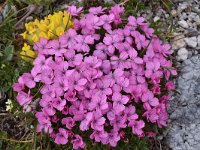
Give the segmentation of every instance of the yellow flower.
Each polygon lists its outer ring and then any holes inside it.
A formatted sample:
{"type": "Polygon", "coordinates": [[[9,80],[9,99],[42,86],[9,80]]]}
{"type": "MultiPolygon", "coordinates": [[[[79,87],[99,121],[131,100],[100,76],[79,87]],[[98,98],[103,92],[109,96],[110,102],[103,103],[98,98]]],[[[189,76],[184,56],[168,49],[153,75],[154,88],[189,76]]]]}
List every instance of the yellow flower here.
{"type": "MultiPolygon", "coordinates": [[[[59,37],[60,35],[64,34],[65,31],[74,26],[71,18],[71,15],[65,11],[64,12],[60,11],[55,13],[47,16],[42,20],[35,19],[34,21],[30,22],[25,24],[26,31],[20,35],[28,42],[28,43],[32,45],[36,42],[38,42],[41,37],[45,38],[49,40],[55,39],[59,37]]],[[[22,56],[22,59],[26,60],[30,60],[30,57],[34,58],[36,57],[36,53],[32,50],[31,49],[30,45],[27,45],[25,42],[24,45],[20,54],[26,56],[22,56]],[[27,56],[29,57],[24,57],[27,56]]]]}
{"type": "Polygon", "coordinates": [[[49,40],[50,39],[55,39],[59,37],[61,35],[68,29],[72,27],[73,27],[73,23],[71,19],[71,15],[65,11],[64,12],[58,11],[60,12],[55,13],[51,15],[51,14],[46,17],[42,20],[35,19],[34,21],[30,22],[25,24],[26,31],[25,32],[21,34],[23,38],[29,42],[31,44],[35,43],[33,42],[38,42],[41,37],[43,37],[49,40]]]}
{"type": "Polygon", "coordinates": [[[27,61],[31,61],[35,58],[37,54],[36,51],[31,50],[30,44],[29,46],[27,43],[24,43],[24,45],[21,52],[20,51],[21,58],[27,61]]]}

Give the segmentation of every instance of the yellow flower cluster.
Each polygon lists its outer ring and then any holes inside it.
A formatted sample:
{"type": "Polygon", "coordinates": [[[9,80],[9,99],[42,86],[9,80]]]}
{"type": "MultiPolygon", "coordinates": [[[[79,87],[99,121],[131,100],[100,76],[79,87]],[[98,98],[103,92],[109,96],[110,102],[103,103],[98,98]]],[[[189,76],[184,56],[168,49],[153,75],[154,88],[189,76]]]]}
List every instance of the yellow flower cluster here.
{"type": "Polygon", "coordinates": [[[35,50],[34,52],[31,48],[31,46],[26,43],[24,43],[24,45],[20,53],[21,58],[27,61],[30,61],[35,58],[37,54],[35,50]]]}
{"type": "MultiPolygon", "coordinates": [[[[68,29],[72,27],[73,27],[73,23],[71,19],[71,15],[65,11],[64,12],[58,11],[60,12],[54,13],[52,16],[51,14],[46,17],[42,20],[35,19],[33,22],[26,23],[25,25],[26,31],[20,35],[30,44],[32,45],[35,43],[33,42],[38,42],[41,37],[45,38],[49,40],[55,39],[59,37],[61,35],[68,29]]],[[[31,50],[31,47],[25,43],[21,53],[19,54],[24,54],[28,56],[29,57],[33,57],[34,59],[36,55],[35,51],[31,50]],[[32,54],[35,53],[34,55],[32,54]]],[[[22,58],[26,60],[25,56],[22,56],[22,58]]]]}

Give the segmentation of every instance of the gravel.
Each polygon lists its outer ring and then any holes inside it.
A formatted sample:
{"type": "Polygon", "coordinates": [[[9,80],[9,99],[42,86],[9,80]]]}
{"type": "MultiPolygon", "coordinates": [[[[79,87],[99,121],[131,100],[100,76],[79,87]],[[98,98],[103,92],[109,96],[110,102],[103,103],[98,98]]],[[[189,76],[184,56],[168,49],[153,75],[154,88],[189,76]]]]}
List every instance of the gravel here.
{"type": "Polygon", "coordinates": [[[170,115],[170,119],[169,126],[165,134],[165,138],[168,145],[172,150],[200,150],[200,35],[199,31],[200,19],[199,15],[200,11],[200,3],[196,0],[186,0],[188,1],[180,0],[173,0],[176,6],[171,13],[174,18],[174,22],[176,27],[174,35],[175,37],[171,42],[173,51],[177,54],[176,58],[177,62],[177,66],[180,71],[178,78],[176,80],[177,88],[176,90],[181,94],[175,94],[171,101],[171,107],[169,110],[170,115]]]}
{"type": "Polygon", "coordinates": [[[173,103],[173,107],[169,110],[171,113],[170,117],[171,121],[168,132],[167,137],[167,142],[172,149],[175,150],[196,150],[200,149],[200,55],[196,55],[187,60],[183,62],[181,70],[183,70],[182,71],[177,80],[177,89],[179,90],[180,94],[180,95],[175,96],[172,103],[173,103]]]}

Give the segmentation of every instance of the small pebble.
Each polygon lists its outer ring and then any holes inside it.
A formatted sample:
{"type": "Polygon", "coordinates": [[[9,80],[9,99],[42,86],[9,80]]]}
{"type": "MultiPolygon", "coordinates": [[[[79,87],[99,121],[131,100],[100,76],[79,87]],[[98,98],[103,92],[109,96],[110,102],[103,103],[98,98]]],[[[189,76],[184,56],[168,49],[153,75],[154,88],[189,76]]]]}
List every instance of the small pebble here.
{"type": "Polygon", "coordinates": [[[155,16],[153,20],[155,21],[153,22],[158,22],[156,21],[160,20],[160,17],[156,16],[155,16]]]}
{"type": "Polygon", "coordinates": [[[188,37],[190,38],[186,38],[184,39],[188,46],[193,48],[197,47],[197,38],[195,37],[188,37]]]}
{"type": "Polygon", "coordinates": [[[186,48],[182,48],[178,50],[178,54],[177,59],[181,61],[183,61],[187,59],[188,58],[188,54],[189,54],[186,48]]]}
{"type": "Polygon", "coordinates": [[[188,28],[189,27],[187,22],[184,20],[180,20],[182,21],[178,21],[178,23],[181,27],[186,28],[188,28]]]}
{"type": "Polygon", "coordinates": [[[172,16],[175,17],[177,16],[177,11],[176,10],[172,10],[171,13],[172,16]]]}
{"type": "Polygon", "coordinates": [[[173,41],[172,42],[172,49],[178,49],[182,48],[186,46],[186,42],[185,44],[184,38],[185,38],[183,34],[179,35],[175,35],[175,37],[173,41]]]}
{"type": "Polygon", "coordinates": [[[197,40],[198,45],[200,48],[200,35],[198,35],[197,40]]]}

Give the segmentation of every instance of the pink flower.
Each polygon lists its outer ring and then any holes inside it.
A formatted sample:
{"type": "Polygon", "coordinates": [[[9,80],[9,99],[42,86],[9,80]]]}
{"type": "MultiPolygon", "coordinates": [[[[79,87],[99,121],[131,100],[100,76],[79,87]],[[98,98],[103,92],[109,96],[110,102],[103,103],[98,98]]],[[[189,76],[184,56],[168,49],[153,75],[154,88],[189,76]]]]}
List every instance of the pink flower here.
{"type": "Polygon", "coordinates": [[[38,120],[40,124],[42,124],[46,123],[50,121],[50,119],[47,113],[43,112],[37,112],[35,115],[38,120]]]}
{"type": "Polygon", "coordinates": [[[113,120],[111,120],[111,125],[112,125],[114,130],[117,131],[118,131],[122,128],[126,128],[127,124],[126,123],[127,119],[126,121],[126,116],[122,116],[122,118],[120,115],[118,116],[113,120]]]}
{"type": "Polygon", "coordinates": [[[74,37],[78,35],[77,34],[76,30],[72,29],[69,29],[66,33],[60,36],[59,40],[60,44],[64,47],[68,47],[68,49],[74,49],[74,45],[76,44],[76,41],[74,37]],[[65,42],[68,41],[67,43],[65,42]]]}
{"type": "Polygon", "coordinates": [[[93,38],[90,36],[84,36],[86,37],[79,35],[78,34],[75,38],[75,39],[77,42],[76,46],[75,44],[75,49],[79,52],[89,52],[90,50],[88,43],[89,44],[93,44],[94,42],[94,38],[93,38]]]}
{"type": "Polygon", "coordinates": [[[35,87],[36,85],[36,84],[33,77],[30,73],[24,73],[22,76],[23,83],[29,88],[31,89],[35,87]]]}
{"type": "Polygon", "coordinates": [[[142,17],[136,18],[132,16],[128,17],[128,22],[129,20],[128,25],[130,25],[135,27],[139,25],[143,25],[144,23],[144,18],[142,17]]]}
{"type": "Polygon", "coordinates": [[[86,26],[89,30],[93,31],[95,29],[100,29],[100,25],[101,27],[103,25],[103,21],[100,19],[101,18],[97,16],[92,14],[88,14],[86,17],[87,21],[86,19],[86,26]]]}
{"type": "Polygon", "coordinates": [[[112,54],[115,52],[115,48],[118,48],[119,44],[123,39],[124,38],[116,34],[112,35],[107,34],[104,38],[103,41],[104,43],[107,47],[109,53],[112,54]]]}
{"type": "Polygon", "coordinates": [[[166,87],[168,91],[174,90],[175,88],[175,84],[172,82],[174,81],[170,81],[166,83],[166,87]]]}
{"type": "Polygon", "coordinates": [[[145,48],[148,46],[149,42],[150,41],[146,40],[145,36],[141,34],[137,31],[136,31],[134,32],[133,32],[132,36],[136,37],[135,38],[136,45],[138,50],[142,50],[140,49],[145,48]]]}
{"type": "Polygon", "coordinates": [[[76,91],[75,90],[73,91],[68,90],[64,95],[64,98],[67,100],[72,102],[77,100],[78,98],[76,96],[76,91]]]}
{"type": "Polygon", "coordinates": [[[156,133],[155,132],[149,131],[150,132],[146,132],[146,136],[149,137],[155,137],[156,135],[156,133]]]}
{"type": "Polygon", "coordinates": [[[108,135],[108,133],[103,130],[102,131],[98,131],[94,130],[94,131],[90,136],[90,138],[96,140],[94,141],[99,142],[103,139],[107,139],[108,135]]]}
{"type": "Polygon", "coordinates": [[[37,127],[36,131],[39,132],[45,131],[43,132],[48,133],[52,133],[53,129],[51,126],[51,122],[49,121],[50,122],[46,122],[42,124],[38,124],[37,127]]]}
{"type": "Polygon", "coordinates": [[[65,105],[62,111],[62,114],[67,115],[69,113],[69,109],[68,106],[65,105]]]}
{"type": "Polygon", "coordinates": [[[52,42],[51,40],[49,44],[51,48],[50,49],[49,54],[54,54],[56,56],[61,56],[68,50],[66,49],[65,48],[65,47],[61,45],[61,43],[57,40],[52,40],[52,42]]]}
{"type": "Polygon", "coordinates": [[[87,112],[84,108],[82,103],[79,102],[81,101],[76,101],[71,104],[73,105],[69,107],[69,114],[72,115],[73,115],[73,119],[76,121],[84,120],[83,119],[86,112],[87,112]]]}
{"type": "Polygon", "coordinates": [[[152,106],[157,106],[159,104],[159,100],[155,97],[154,96],[152,92],[151,91],[147,91],[147,92],[143,94],[141,100],[142,98],[142,102],[147,103],[152,106]]]}
{"type": "Polygon", "coordinates": [[[121,16],[124,12],[124,8],[122,7],[119,6],[121,5],[114,5],[116,6],[112,7],[110,11],[109,12],[109,13],[114,15],[114,22],[116,25],[121,23],[121,16]]]}
{"type": "Polygon", "coordinates": [[[35,50],[39,52],[39,54],[47,54],[47,52],[48,52],[50,47],[47,39],[43,38],[40,38],[39,42],[34,43],[34,48],[33,46],[34,50],[35,50]]]}
{"type": "Polygon", "coordinates": [[[62,128],[59,128],[59,132],[56,134],[55,141],[56,144],[60,144],[65,145],[68,141],[68,134],[66,130],[62,128]]]}
{"type": "Polygon", "coordinates": [[[51,120],[52,120],[53,123],[57,123],[59,120],[58,116],[54,115],[51,120]]]}
{"type": "Polygon", "coordinates": [[[81,121],[80,128],[81,131],[87,131],[88,130],[92,120],[93,120],[93,113],[91,112],[87,112],[89,113],[85,114],[84,120],[81,121]]]}
{"type": "Polygon", "coordinates": [[[152,89],[152,92],[155,94],[160,94],[161,93],[160,88],[160,86],[156,84],[155,84],[152,89]]]}
{"type": "Polygon", "coordinates": [[[158,115],[156,111],[156,109],[152,109],[147,111],[142,115],[145,116],[147,119],[148,120],[153,123],[155,123],[158,119],[159,116],[158,115]]]}
{"type": "Polygon", "coordinates": [[[92,7],[89,9],[89,13],[94,14],[95,15],[105,13],[103,11],[106,9],[101,7],[103,6],[98,6],[100,7],[92,7]]]}
{"type": "Polygon", "coordinates": [[[53,116],[56,112],[56,111],[53,106],[53,101],[52,103],[51,98],[50,100],[48,96],[43,96],[43,97],[40,101],[39,103],[41,104],[39,105],[43,107],[43,111],[49,115],[49,116],[53,116]]]}
{"type": "Polygon", "coordinates": [[[69,117],[65,118],[62,119],[62,123],[64,126],[65,124],[67,129],[71,129],[75,126],[75,122],[73,118],[69,117]]]}
{"type": "Polygon", "coordinates": [[[88,56],[90,57],[85,57],[84,62],[87,63],[88,66],[92,68],[96,68],[95,69],[100,67],[102,63],[102,60],[101,60],[94,56],[88,56]]]}
{"type": "Polygon", "coordinates": [[[103,22],[103,28],[109,32],[111,32],[112,28],[111,23],[112,23],[114,19],[114,15],[112,14],[108,15],[104,15],[100,16],[100,18],[103,22]]]}
{"type": "Polygon", "coordinates": [[[128,59],[126,58],[130,57],[132,59],[136,58],[137,56],[137,51],[128,43],[123,43],[119,46],[120,54],[120,58],[128,59]]]}
{"type": "Polygon", "coordinates": [[[113,147],[116,147],[117,145],[117,143],[120,139],[120,137],[118,133],[113,131],[112,132],[108,134],[107,142],[113,147]]]}
{"type": "Polygon", "coordinates": [[[128,100],[129,102],[129,98],[126,96],[124,96],[119,93],[113,93],[112,99],[113,101],[113,108],[116,114],[117,114],[125,110],[125,106],[123,105],[127,104],[128,100]]]}
{"type": "Polygon", "coordinates": [[[161,112],[158,117],[157,123],[160,128],[162,128],[164,125],[164,127],[167,126],[167,122],[168,116],[167,112],[161,112]]]}
{"type": "Polygon", "coordinates": [[[60,111],[62,111],[63,110],[65,105],[66,105],[66,100],[62,100],[59,96],[59,98],[54,98],[53,101],[53,107],[60,111]]]}
{"type": "Polygon", "coordinates": [[[47,84],[52,84],[53,82],[54,77],[53,70],[49,69],[44,69],[42,73],[41,74],[41,82],[46,84],[49,85],[47,84]]]}
{"type": "Polygon", "coordinates": [[[36,59],[34,60],[33,65],[34,63],[35,72],[38,73],[42,73],[40,72],[44,69],[49,69],[50,67],[49,66],[52,60],[52,57],[50,57],[46,59],[44,55],[38,55],[36,59]]]}
{"type": "Polygon", "coordinates": [[[27,93],[26,93],[22,91],[20,91],[17,96],[16,98],[19,103],[21,106],[27,104],[29,104],[32,100],[33,97],[30,95],[30,91],[27,93]]]}
{"type": "Polygon", "coordinates": [[[15,92],[19,92],[23,90],[24,90],[24,84],[20,83],[14,83],[12,86],[12,87],[15,92]]]}
{"type": "Polygon", "coordinates": [[[147,24],[142,24],[144,25],[140,25],[140,27],[144,32],[148,38],[152,37],[154,32],[154,29],[148,27],[150,26],[147,24]]]}
{"type": "Polygon", "coordinates": [[[56,94],[57,96],[61,96],[65,94],[63,93],[69,89],[69,85],[68,80],[65,80],[61,78],[54,78],[54,82],[53,86],[55,89],[56,94]]]}
{"type": "Polygon", "coordinates": [[[112,89],[108,86],[110,86],[109,82],[106,81],[108,80],[97,80],[96,83],[98,89],[99,89],[98,93],[99,92],[106,95],[111,95],[112,93],[112,89]]]}
{"type": "Polygon", "coordinates": [[[144,133],[143,132],[142,128],[144,128],[145,124],[142,120],[138,121],[130,121],[129,126],[133,128],[132,129],[133,134],[135,134],[140,136],[144,133]]]}
{"type": "Polygon", "coordinates": [[[81,76],[78,72],[74,72],[73,74],[74,75],[70,77],[69,80],[70,81],[69,84],[69,88],[70,90],[74,90],[74,89],[78,91],[82,91],[83,90],[85,85],[86,85],[87,81],[88,80],[82,77],[81,76]]]}
{"type": "Polygon", "coordinates": [[[53,85],[44,85],[40,91],[42,93],[40,94],[47,95],[52,98],[54,98],[56,96],[55,91],[55,89],[51,86],[53,85]]]}
{"type": "Polygon", "coordinates": [[[75,140],[74,138],[71,142],[73,145],[73,149],[85,148],[83,147],[85,147],[85,143],[83,141],[82,137],[79,135],[75,135],[75,140]]]}
{"type": "Polygon", "coordinates": [[[72,5],[71,7],[70,5],[67,9],[67,13],[68,12],[73,16],[78,16],[82,11],[83,7],[76,8],[76,6],[72,5]]]}
{"type": "Polygon", "coordinates": [[[104,117],[103,118],[101,113],[97,111],[98,112],[94,112],[93,115],[94,116],[92,121],[91,124],[91,128],[95,130],[99,131],[103,130],[104,126],[103,126],[105,122],[106,119],[104,117]]]}
{"type": "Polygon", "coordinates": [[[106,81],[110,83],[110,86],[112,86],[119,81],[120,78],[124,76],[123,75],[124,71],[121,69],[115,69],[115,71],[114,72],[109,74],[110,75],[105,76],[105,78],[109,81],[106,81]]]}
{"type": "Polygon", "coordinates": [[[95,94],[92,98],[91,102],[88,104],[89,111],[90,110],[96,110],[94,109],[99,110],[106,110],[108,107],[107,99],[106,95],[99,94],[95,94]]]}
{"type": "Polygon", "coordinates": [[[138,114],[137,114],[134,106],[132,105],[131,105],[125,109],[125,113],[127,114],[127,118],[129,121],[138,119],[138,114]]]}

